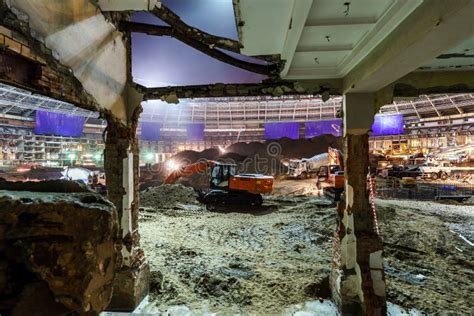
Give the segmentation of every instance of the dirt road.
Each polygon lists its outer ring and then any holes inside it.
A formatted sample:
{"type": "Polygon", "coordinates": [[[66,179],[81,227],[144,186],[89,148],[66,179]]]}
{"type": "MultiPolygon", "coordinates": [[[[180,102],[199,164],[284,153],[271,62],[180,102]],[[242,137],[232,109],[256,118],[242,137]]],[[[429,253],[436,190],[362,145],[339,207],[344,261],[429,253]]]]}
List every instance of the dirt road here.
{"type": "MultiPolygon", "coordinates": [[[[325,280],[330,271],[331,240],[335,226],[335,210],[325,198],[312,196],[279,196],[265,199],[266,208],[259,213],[251,213],[252,210],[227,209],[225,213],[207,212],[198,205],[181,204],[169,209],[143,211],[140,224],[141,242],[150,262],[153,277],[151,297],[162,312],[171,306],[184,304],[194,311],[261,314],[281,313],[287,306],[328,296],[325,280]]],[[[472,225],[473,207],[469,207],[450,205],[442,205],[442,212],[433,212],[414,203],[402,203],[380,200],[377,205],[385,244],[386,269],[389,300],[402,306],[416,308],[430,313],[452,311],[460,313],[468,313],[473,311],[472,295],[473,261],[472,235],[462,234],[472,225]]]]}

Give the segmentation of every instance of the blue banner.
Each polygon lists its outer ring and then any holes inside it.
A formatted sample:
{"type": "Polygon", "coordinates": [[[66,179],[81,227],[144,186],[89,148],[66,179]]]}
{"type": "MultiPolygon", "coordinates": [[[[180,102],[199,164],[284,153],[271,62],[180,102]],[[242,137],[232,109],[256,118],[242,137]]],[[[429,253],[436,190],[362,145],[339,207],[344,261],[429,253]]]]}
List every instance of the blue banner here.
{"type": "Polygon", "coordinates": [[[329,120],[309,122],[305,122],[305,138],[310,138],[326,134],[331,134],[337,137],[342,136],[342,119],[332,119],[334,120],[329,120]]]}
{"type": "Polygon", "coordinates": [[[40,135],[52,135],[59,136],[76,137],[80,137],[82,134],[85,121],[85,117],[69,115],[60,113],[37,110],[36,113],[36,117],[34,133],[40,135]]]}
{"type": "Polygon", "coordinates": [[[191,124],[187,124],[186,127],[187,136],[187,140],[192,141],[202,141],[205,139],[204,126],[205,128],[204,123],[195,123],[191,124]]]}
{"type": "Polygon", "coordinates": [[[265,140],[279,139],[285,137],[292,139],[299,139],[299,132],[300,122],[277,122],[275,123],[264,123],[264,134],[265,140]]]}
{"type": "Polygon", "coordinates": [[[161,123],[151,122],[142,122],[140,123],[141,131],[140,140],[151,141],[159,141],[161,135],[160,130],[162,125],[161,123]]]}
{"type": "Polygon", "coordinates": [[[381,115],[375,115],[374,122],[372,126],[372,136],[395,135],[399,135],[404,134],[403,114],[399,114],[381,115]]]}

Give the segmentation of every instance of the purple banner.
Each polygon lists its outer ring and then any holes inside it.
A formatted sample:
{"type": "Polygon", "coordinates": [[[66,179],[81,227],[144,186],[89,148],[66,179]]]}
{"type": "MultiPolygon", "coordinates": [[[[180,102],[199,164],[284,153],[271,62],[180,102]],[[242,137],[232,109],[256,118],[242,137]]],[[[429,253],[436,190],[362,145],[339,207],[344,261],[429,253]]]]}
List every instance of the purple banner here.
{"type": "Polygon", "coordinates": [[[140,140],[151,141],[159,141],[161,136],[160,129],[162,125],[161,123],[151,122],[142,122],[140,123],[141,131],[140,140]]]}
{"type": "Polygon", "coordinates": [[[335,119],[333,120],[329,120],[309,122],[305,122],[305,138],[310,138],[326,134],[331,134],[338,137],[342,135],[342,119],[335,119]]]}
{"type": "Polygon", "coordinates": [[[264,135],[266,140],[278,139],[285,137],[292,139],[299,139],[299,132],[300,122],[279,122],[277,123],[264,123],[264,135]]]}
{"type": "Polygon", "coordinates": [[[403,114],[393,114],[389,115],[375,115],[374,122],[372,126],[372,136],[395,135],[405,134],[404,133],[403,118],[403,114]]]}
{"type": "Polygon", "coordinates": [[[53,135],[57,136],[78,137],[82,135],[85,119],[85,117],[68,115],[60,113],[37,110],[36,113],[36,117],[34,133],[40,135],[53,135]]]}
{"type": "Polygon", "coordinates": [[[194,124],[190,124],[186,125],[187,139],[187,140],[192,141],[203,141],[205,137],[204,128],[205,127],[203,123],[192,123],[194,124]]]}

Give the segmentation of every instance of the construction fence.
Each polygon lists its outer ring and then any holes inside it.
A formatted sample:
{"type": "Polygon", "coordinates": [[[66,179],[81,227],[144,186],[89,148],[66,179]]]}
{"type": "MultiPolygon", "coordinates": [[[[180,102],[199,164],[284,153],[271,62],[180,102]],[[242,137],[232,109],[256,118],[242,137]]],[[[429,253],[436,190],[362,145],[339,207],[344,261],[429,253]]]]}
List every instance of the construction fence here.
{"type": "Polygon", "coordinates": [[[382,180],[376,179],[375,184],[376,189],[375,191],[376,197],[380,198],[399,199],[408,199],[432,201],[433,200],[450,200],[463,201],[468,199],[474,195],[474,184],[468,183],[462,183],[449,181],[437,182],[420,182],[410,185],[405,185],[396,180],[382,180]]]}

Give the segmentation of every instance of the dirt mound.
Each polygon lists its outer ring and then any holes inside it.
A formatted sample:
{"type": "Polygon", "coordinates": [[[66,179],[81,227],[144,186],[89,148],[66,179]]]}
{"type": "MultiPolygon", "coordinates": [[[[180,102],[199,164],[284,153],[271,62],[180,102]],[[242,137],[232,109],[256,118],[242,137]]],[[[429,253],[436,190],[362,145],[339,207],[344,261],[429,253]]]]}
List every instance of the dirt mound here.
{"type": "Polygon", "coordinates": [[[200,152],[189,150],[183,151],[176,154],[171,159],[176,162],[194,163],[200,159],[216,160],[225,159],[231,159],[237,162],[241,161],[247,158],[253,159],[257,155],[266,158],[269,154],[271,157],[286,158],[299,158],[310,157],[327,151],[327,147],[341,148],[342,144],[341,138],[330,135],[322,135],[309,139],[301,139],[295,140],[287,138],[283,138],[276,140],[268,140],[264,142],[253,142],[247,143],[241,142],[233,144],[225,149],[225,153],[223,153],[217,148],[211,148],[200,152]]]}
{"type": "MultiPolygon", "coordinates": [[[[200,152],[189,150],[180,152],[170,158],[173,162],[182,166],[194,163],[202,159],[213,160],[229,163],[236,163],[239,173],[255,173],[269,175],[276,177],[287,173],[287,168],[283,161],[294,158],[308,158],[320,153],[327,152],[328,147],[341,148],[342,144],[341,138],[330,135],[324,135],[308,139],[301,139],[295,140],[287,138],[283,138],[276,140],[268,140],[264,142],[236,143],[226,148],[224,153],[218,148],[211,148],[200,152]]],[[[170,171],[162,164],[157,164],[152,168],[156,170],[144,172],[141,181],[149,184],[143,184],[142,188],[159,183],[165,178],[170,171]],[[149,174],[149,178],[144,176],[149,174]]],[[[209,175],[200,174],[179,179],[178,183],[196,188],[203,188],[208,187],[209,181],[209,175]]]]}
{"type": "Polygon", "coordinates": [[[231,152],[229,152],[219,156],[218,161],[226,162],[230,162],[237,163],[242,161],[247,157],[245,156],[237,153],[231,152]]]}
{"type": "Polygon", "coordinates": [[[142,207],[150,207],[156,209],[172,209],[184,204],[200,204],[197,200],[198,196],[194,189],[180,184],[175,184],[171,185],[162,185],[148,188],[144,191],[140,193],[140,202],[142,207]]]}
{"type": "Polygon", "coordinates": [[[247,156],[253,155],[260,150],[265,147],[264,143],[260,142],[252,142],[248,143],[242,142],[238,142],[240,143],[235,143],[228,147],[226,149],[227,152],[232,152],[246,157],[247,156]]]}
{"type": "Polygon", "coordinates": [[[191,150],[187,150],[179,152],[172,157],[171,159],[176,162],[181,164],[186,163],[193,163],[201,159],[214,160],[215,160],[219,157],[221,153],[219,149],[217,148],[209,148],[199,152],[191,150]]]}
{"type": "Polygon", "coordinates": [[[226,148],[226,152],[232,152],[244,156],[249,157],[266,152],[273,155],[277,154],[282,158],[300,158],[311,157],[320,153],[327,152],[327,147],[342,148],[342,140],[340,137],[336,137],[332,135],[322,135],[308,139],[298,139],[296,140],[287,138],[283,138],[276,140],[268,140],[264,142],[236,143],[226,148]],[[270,148],[273,152],[268,152],[270,148]]]}

